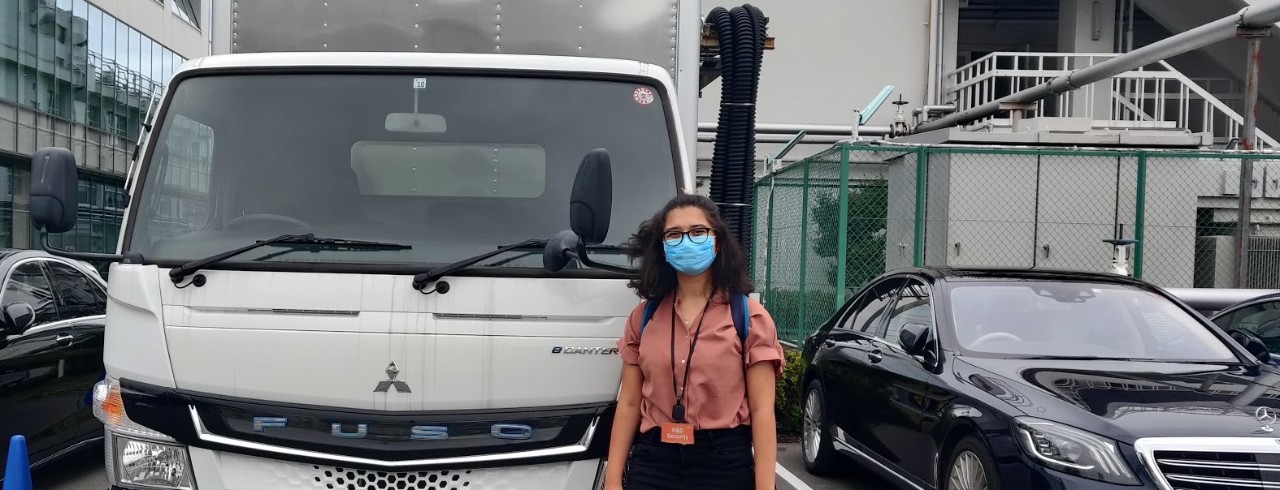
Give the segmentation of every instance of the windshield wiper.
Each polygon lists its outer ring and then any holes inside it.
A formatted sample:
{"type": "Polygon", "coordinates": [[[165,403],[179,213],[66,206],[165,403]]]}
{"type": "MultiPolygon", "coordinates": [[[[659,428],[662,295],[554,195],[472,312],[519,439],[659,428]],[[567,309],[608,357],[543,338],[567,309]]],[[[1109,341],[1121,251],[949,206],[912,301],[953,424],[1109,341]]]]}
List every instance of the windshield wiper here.
{"type": "Polygon", "coordinates": [[[397,250],[410,249],[411,246],[402,244],[332,238],[319,238],[312,234],[287,234],[264,240],[259,240],[252,244],[212,256],[187,262],[171,270],[169,274],[172,281],[177,284],[185,277],[198,270],[223,261],[229,258],[264,246],[276,244],[309,245],[327,248],[353,250],[357,249],[364,250],[374,249],[379,250],[397,250]]]}
{"type": "Polygon", "coordinates": [[[500,247],[492,251],[463,259],[453,263],[434,268],[426,272],[415,275],[412,286],[417,290],[422,291],[429,284],[449,274],[463,270],[487,259],[515,249],[537,247],[545,247],[548,241],[544,239],[532,239],[500,247]]]}

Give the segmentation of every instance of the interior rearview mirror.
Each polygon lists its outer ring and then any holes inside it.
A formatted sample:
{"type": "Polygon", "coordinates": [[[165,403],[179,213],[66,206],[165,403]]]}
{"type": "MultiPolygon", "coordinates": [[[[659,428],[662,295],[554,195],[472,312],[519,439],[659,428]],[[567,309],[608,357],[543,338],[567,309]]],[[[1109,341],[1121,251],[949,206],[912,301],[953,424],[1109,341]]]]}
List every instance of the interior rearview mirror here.
{"type": "Polygon", "coordinates": [[[588,153],[581,161],[571,193],[570,206],[570,221],[572,231],[587,245],[601,244],[608,234],[611,216],[612,198],[612,179],[610,158],[606,149],[595,149],[588,153]]]}
{"type": "Polygon", "coordinates": [[[386,116],[384,127],[386,131],[393,132],[418,133],[445,133],[447,128],[446,120],[442,115],[421,113],[391,113],[386,116]]]}
{"type": "Polygon", "coordinates": [[[1266,363],[1270,361],[1271,355],[1265,343],[1258,337],[1248,332],[1240,330],[1232,330],[1228,333],[1233,339],[1247,350],[1251,354],[1258,358],[1261,362],[1266,363]]]}
{"type": "Polygon", "coordinates": [[[33,157],[32,164],[30,191],[30,215],[35,228],[50,233],[63,233],[75,227],[78,208],[78,172],[74,155],[67,148],[40,148],[33,157]]]}
{"type": "Polygon", "coordinates": [[[34,321],[35,315],[34,307],[24,302],[6,304],[0,311],[0,321],[2,321],[4,329],[11,334],[20,334],[30,328],[34,321]]]}
{"type": "Polygon", "coordinates": [[[899,332],[899,342],[902,348],[909,354],[915,356],[922,356],[926,354],[931,340],[929,326],[915,323],[906,323],[899,332]]]}

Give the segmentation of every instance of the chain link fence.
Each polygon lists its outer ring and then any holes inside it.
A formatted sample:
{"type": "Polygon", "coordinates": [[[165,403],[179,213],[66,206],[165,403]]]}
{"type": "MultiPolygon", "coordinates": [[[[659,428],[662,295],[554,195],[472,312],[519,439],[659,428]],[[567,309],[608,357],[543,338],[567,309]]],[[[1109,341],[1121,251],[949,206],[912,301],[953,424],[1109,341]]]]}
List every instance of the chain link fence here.
{"type": "Polygon", "coordinates": [[[862,286],[885,271],[914,266],[1035,268],[1105,272],[1112,268],[1113,247],[1106,239],[1136,240],[1128,259],[1132,275],[1163,287],[1236,287],[1240,159],[1254,159],[1246,288],[1280,288],[1280,155],[1206,151],[1128,151],[844,144],[836,146],[771,173],[756,182],[753,277],[785,340],[797,341],[830,319],[830,315],[862,286]]]}

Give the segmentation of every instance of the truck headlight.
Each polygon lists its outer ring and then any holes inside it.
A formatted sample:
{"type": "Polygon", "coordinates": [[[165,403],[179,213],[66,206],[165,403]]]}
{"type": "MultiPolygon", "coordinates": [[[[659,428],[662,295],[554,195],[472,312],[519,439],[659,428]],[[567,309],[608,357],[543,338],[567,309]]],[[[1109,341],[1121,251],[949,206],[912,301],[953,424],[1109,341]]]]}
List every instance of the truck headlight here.
{"type": "Polygon", "coordinates": [[[108,480],[115,485],[127,488],[194,490],[195,486],[191,473],[190,461],[186,447],[178,444],[173,439],[130,420],[125,411],[118,382],[112,378],[95,384],[93,409],[95,416],[103,422],[107,431],[105,454],[108,480]]]}
{"type": "Polygon", "coordinates": [[[1139,483],[1127,463],[1120,454],[1115,441],[1081,430],[1053,422],[1021,416],[1015,422],[1017,440],[1024,451],[1039,463],[1049,468],[1082,477],[1105,482],[1126,485],[1135,485],[1139,483]]]}

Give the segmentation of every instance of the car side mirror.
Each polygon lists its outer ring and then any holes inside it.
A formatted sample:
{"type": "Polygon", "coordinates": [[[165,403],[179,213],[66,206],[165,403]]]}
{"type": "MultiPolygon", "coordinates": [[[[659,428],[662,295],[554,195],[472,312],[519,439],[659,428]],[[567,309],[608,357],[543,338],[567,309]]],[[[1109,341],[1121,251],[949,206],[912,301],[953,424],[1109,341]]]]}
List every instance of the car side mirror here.
{"type": "Polygon", "coordinates": [[[924,356],[927,352],[931,340],[930,329],[926,325],[914,323],[908,323],[903,326],[899,333],[899,345],[909,354],[915,356],[924,356]]]}
{"type": "Polygon", "coordinates": [[[74,155],[65,148],[48,147],[39,149],[32,158],[30,193],[30,214],[32,222],[37,229],[49,233],[64,233],[74,228],[77,220],[78,204],[78,171],[74,155]]]}
{"type": "Polygon", "coordinates": [[[580,164],[571,193],[570,204],[570,222],[572,230],[584,244],[592,245],[603,243],[608,233],[610,224],[612,203],[612,183],[611,162],[607,150],[595,149],[588,153],[580,164]]]}
{"type": "Polygon", "coordinates": [[[1258,358],[1261,362],[1266,363],[1270,361],[1271,355],[1265,343],[1258,337],[1248,332],[1240,330],[1233,330],[1228,333],[1234,340],[1246,349],[1246,351],[1258,358]]]}
{"type": "Polygon", "coordinates": [[[7,333],[15,335],[23,333],[33,325],[35,317],[35,310],[30,304],[23,302],[17,302],[5,305],[0,311],[0,318],[7,333]]]}

